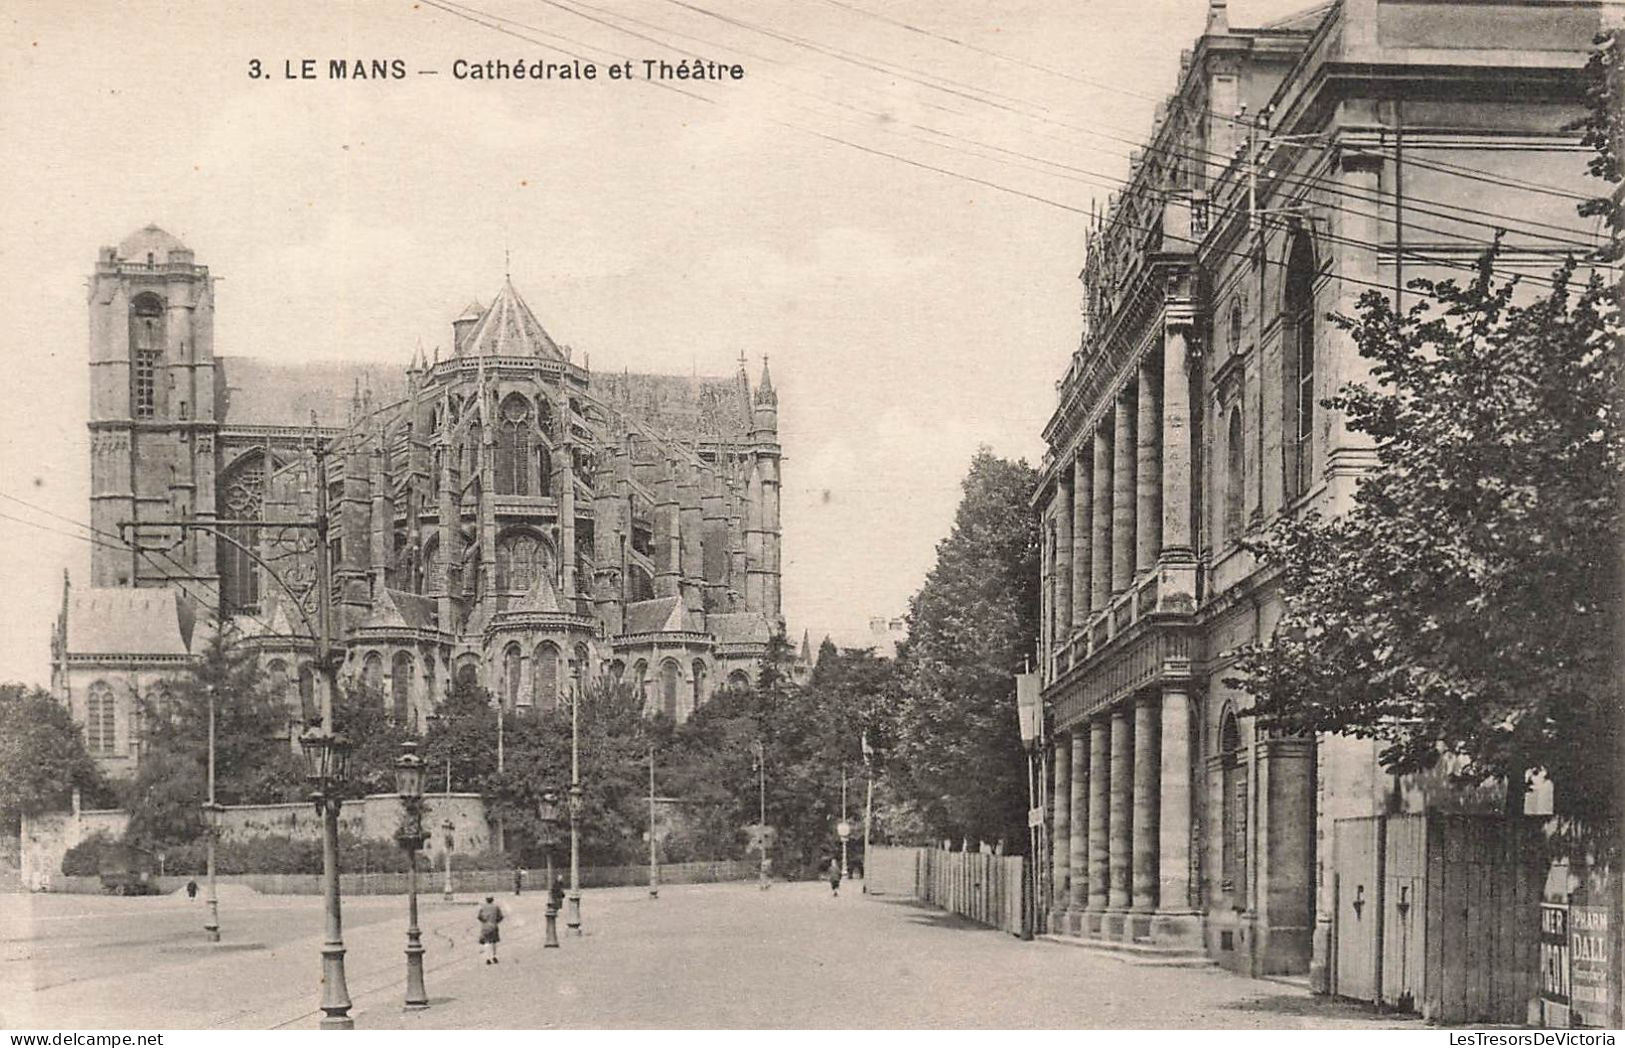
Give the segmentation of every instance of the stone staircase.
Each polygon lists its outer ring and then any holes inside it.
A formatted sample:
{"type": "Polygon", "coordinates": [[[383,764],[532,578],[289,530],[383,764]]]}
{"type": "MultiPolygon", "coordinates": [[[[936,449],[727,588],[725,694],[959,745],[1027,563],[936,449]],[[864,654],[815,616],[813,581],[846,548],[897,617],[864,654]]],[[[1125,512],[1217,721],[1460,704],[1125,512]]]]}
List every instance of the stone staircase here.
{"type": "Polygon", "coordinates": [[[1198,946],[1184,946],[1088,937],[1064,934],[1044,934],[1037,937],[1042,940],[1076,949],[1080,949],[1138,966],[1169,968],[1215,968],[1220,967],[1198,946]]]}

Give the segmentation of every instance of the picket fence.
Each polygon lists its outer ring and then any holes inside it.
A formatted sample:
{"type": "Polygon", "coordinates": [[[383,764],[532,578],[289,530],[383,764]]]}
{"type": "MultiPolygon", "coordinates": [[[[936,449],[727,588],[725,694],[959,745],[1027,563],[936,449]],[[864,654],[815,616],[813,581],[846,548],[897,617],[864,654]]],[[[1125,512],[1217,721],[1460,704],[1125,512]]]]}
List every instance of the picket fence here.
{"type": "Polygon", "coordinates": [[[1015,935],[1023,935],[1025,924],[1025,858],[917,847],[871,846],[865,869],[868,891],[873,894],[905,896],[1015,935]]]}

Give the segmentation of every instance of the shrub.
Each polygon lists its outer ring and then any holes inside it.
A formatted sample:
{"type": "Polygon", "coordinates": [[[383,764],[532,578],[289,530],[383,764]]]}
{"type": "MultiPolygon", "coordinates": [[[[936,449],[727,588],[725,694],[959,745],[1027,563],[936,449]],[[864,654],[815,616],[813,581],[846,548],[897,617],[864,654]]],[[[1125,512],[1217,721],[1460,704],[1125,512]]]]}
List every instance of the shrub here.
{"type": "Polygon", "coordinates": [[[101,851],[113,842],[104,831],[96,831],[69,849],[65,853],[61,862],[61,872],[67,876],[98,876],[101,851]]]}

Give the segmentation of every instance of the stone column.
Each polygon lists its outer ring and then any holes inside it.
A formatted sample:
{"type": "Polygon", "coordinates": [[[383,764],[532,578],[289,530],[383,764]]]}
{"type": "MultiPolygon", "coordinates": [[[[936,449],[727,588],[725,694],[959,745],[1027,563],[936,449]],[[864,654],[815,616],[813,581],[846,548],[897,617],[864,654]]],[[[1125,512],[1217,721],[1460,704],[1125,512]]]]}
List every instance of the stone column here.
{"type": "Polygon", "coordinates": [[[1148,353],[1141,361],[1139,369],[1137,416],[1137,472],[1136,476],[1137,520],[1135,572],[1137,576],[1154,569],[1161,550],[1161,424],[1160,365],[1154,354],[1148,353]]]}
{"type": "Polygon", "coordinates": [[[1090,878],[1088,845],[1090,829],[1089,793],[1091,780],[1090,730],[1085,722],[1076,726],[1071,733],[1071,809],[1070,869],[1071,881],[1067,908],[1073,913],[1081,913],[1088,904],[1090,878]]]}
{"type": "MultiPolygon", "coordinates": [[[[1196,941],[1200,938],[1197,915],[1192,907],[1190,879],[1194,793],[1192,751],[1192,699],[1184,683],[1163,685],[1161,701],[1160,750],[1160,806],[1158,836],[1159,907],[1152,923],[1152,936],[1162,940],[1181,939],[1196,941]]],[[[1216,820],[1211,831],[1215,836],[1222,832],[1222,820],[1216,820]]]]}
{"type": "Polygon", "coordinates": [[[1093,518],[1091,534],[1091,563],[1092,573],[1090,610],[1097,613],[1108,605],[1111,588],[1112,480],[1112,459],[1111,436],[1105,427],[1097,427],[1093,435],[1093,491],[1092,502],[1093,518]]]}
{"type": "Polygon", "coordinates": [[[1140,695],[1134,705],[1134,776],[1132,858],[1132,883],[1133,909],[1138,912],[1150,912],[1156,908],[1158,887],[1158,827],[1160,755],[1158,745],[1160,718],[1160,699],[1154,692],[1140,695]]]}
{"type": "Polygon", "coordinates": [[[1054,634],[1051,639],[1056,646],[1063,646],[1070,635],[1073,618],[1073,573],[1072,566],[1073,544],[1072,526],[1074,513],[1074,493],[1072,471],[1062,467],[1057,472],[1056,542],[1055,561],[1052,567],[1056,582],[1055,598],[1056,604],[1054,634]]]}
{"type": "Polygon", "coordinates": [[[1124,390],[1115,400],[1113,459],[1111,558],[1111,593],[1115,596],[1131,587],[1134,563],[1135,513],[1135,471],[1136,461],[1134,396],[1132,390],[1124,390]]]}
{"type": "Polygon", "coordinates": [[[1060,928],[1069,900],[1072,777],[1070,740],[1063,734],[1056,737],[1053,760],[1052,868],[1052,931],[1060,928]]]}
{"type": "Polygon", "coordinates": [[[1092,604],[1092,572],[1091,549],[1093,538],[1093,480],[1089,458],[1093,455],[1092,446],[1080,449],[1073,465],[1074,508],[1072,533],[1073,539],[1073,587],[1072,600],[1074,628],[1082,627],[1087,621],[1092,604]]]}
{"type": "MultiPolygon", "coordinates": [[[[1089,723],[1090,761],[1088,813],[1089,838],[1088,845],[1089,876],[1088,883],[1088,910],[1097,913],[1108,907],[1110,809],[1109,805],[1111,760],[1110,741],[1110,721],[1106,718],[1096,718],[1089,723]]],[[[1098,923],[1089,930],[1099,931],[1098,923]]]]}
{"type": "Polygon", "coordinates": [[[1111,716],[1109,879],[1109,911],[1126,911],[1132,901],[1132,840],[1133,816],[1132,793],[1134,764],[1132,711],[1125,705],[1120,705],[1111,716]]]}
{"type": "Polygon", "coordinates": [[[1171,324],[1165,328],[1162,393],[1162,542],[1161,559],[1165,561],[1194,561],[1191,530],[1191,445],[1189,380],[1187,372],[1187,325],[1171,324]]]}

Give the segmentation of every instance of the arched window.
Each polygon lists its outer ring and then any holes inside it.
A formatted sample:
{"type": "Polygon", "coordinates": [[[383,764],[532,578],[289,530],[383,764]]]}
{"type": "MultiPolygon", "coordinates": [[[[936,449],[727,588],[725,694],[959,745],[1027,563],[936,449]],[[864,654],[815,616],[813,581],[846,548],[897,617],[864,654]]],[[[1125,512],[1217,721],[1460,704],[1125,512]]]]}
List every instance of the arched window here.
{"type": "Polygon", "coordinates": [[[164,307],[162,300],[155,294],[148,292],[135,297],[130,308],[131,386],[131,412],[135,418],[152,418],[157,413],[159,392],[156,377],[166,342],[164,307]]]}
{"type": "Polygon", "coordinates": [[[1283,408],[1286,484],[1288,498],[1308,492],[1313,474],[1313,433],[1315,406],[1315,333],[1313,291],[1316,268],[1313,246],[1307,233],[1298,232],[1293,237],[1288,255],[1283,304],[1284,322],[1285,403],[1283,408]]]}
{"type": "Polygon", "coordinates": [[[560,650],[553,642],[544,641],[535,648],[533,671],[533,691],[535,704],[539,709],[548,710],[557,708],[559,704],[559,672],[560,650]]]}
{"type": "Polygon", "coordinates": [[[640,660],[632,666],[632,678],[631,685],[637,697],[647,711],[648,695],[648,667],[646,661],[640,660]]]}
{"type": "Polygon", "coordinates": [[[505,650],[503,657],[503,707],[508,710],[513,710],[519,705],[522,676],[522,652],[518,643],[510,643],[505,650]]]}
{"type": "Polygon", "coordinates": [[[307,663],[300,666],[298,672],[298,688],[301,719],[307,725],[311,725],[320,720],[320,714],[315,692],[314,668],[307,663]]]}
{"type": "Polygon", "coordinates": [[[290,682],[288,668],[286,662],[280,659],[274,659],[266,664],[267,685],[269,694],[279,707],[288,712],[291,716],[293,712],[290,707],[290,682]]]}
{"type": "Polygon", "coordinates": [[[513,392],[503,401],[500,413],[500,426],[497,436],[495,471],[495,491],[500,494],[528,495],[529,491],[529,476],[531,412],[529,402],[521,395],[513,392]]]}
{"type": "Polygon", "coordinates": [[[1235,713],[1227,709],[1221,721],[1219,750],[1222,766],[1223,797],[1222,802],[1223,819],[1221,853],[1221,888],[1231,894],[1232,904],[1238,909],[1245,908],[1248,840],[1247,821],[1248,771],[1242,757],[1242,739],[1235,713]]]}
{"type": "Polygon", "coordinates": [[[727,686],[731,689],[748,689],[750,686],[750,679],[749,675],[745,670],[737,669],[729,673],[727,680],[727,686]]]}
{"type": "Polygon", "coordinates": [[[437,595],[445,592],[445,571],[438,536],[431,536],[426,543],[424,548],[423,593],[437,595]]]}
{"type": "Polygon", "coordinates": [[[377,652],[369,652],[363,660],[362,681],[368,693],[367,698],[370,701],[382,699],[383,676],[383,659],[377,652]]]}
{"type": "Polygon", "coordinates": [[[677,715],[678,686],[681,674],[680,665],[674,660],[668,659],[663,661],[660,667],[660,698],[662,711],[669,717],[675,719],[677,715]]]}
{"type": "Polygon", "coordinates": [[[513,531],[505,534],[499,539],[496,554],[496,582],[498,591],[506,593],[522,593],[527,591],[539,577],[552,577],[552,557],[548,545],[540,536],[528,531],[513,531]]]}
{"type": "Polygon", "coordinates": [[[578,698],[584,695],[588,684],[591,678],[590,655],[588,648],[584,645],[577,645],[570,669],[573,697],[578,698]]]}
{"type": "Polygon", "coordinates": [[[409,652],[399,651],[392,657],[391,674],[391,692],[392,696],[391,713],[393,723],[400,726],[406,726],[411,719],[411,688],[414,669],[414,658],[409,652]]]}
{"type": "Polygon", "coordinates": [[[462,481],[464,488],[480,477],[480,463],[482,432],[478,422],[474,422],[469,425],[464,437],[464,461],[462,481]]]}
{"type": "Polygon", "coordinates": [[[707,672],[705,664],[701,661],[695,660],[691,666],[692,679],[692,698],[691,711],[698,710],[703,703],[706,696],[704,691],[707,678],[707,672]]]}
{"type": "Polygon", "coordinates": [[[1241,410],[1238,405],[1231,408],[1227,433],[1224,499],[1224,541],[1233,541],[1239,538],[1243,531],[1245,486],[1244,475],[1244,449],[1241,410]]]}
{"type": "Polygon", "coordinates": [[[635,602],[654,599],[655,594],[652,578],[647,571],[638,565],[631,565],[628,576],[629,586],[628,600],[635,602]]]}
{"type": "Polygon", "coordinates": [[[91,754],[108,755],[116,753],[116,701],[111,689],[104,681],[95,681],[88,689],[85,728],[87,748],[91,754]]]}
{"type": "MultiPolygon", "coordinates": [[[[219,542],[217,555],[222,603],[228,611],[256,611],[260,599],[258,567],[248,553],[258,546],[258,529],[250,527],[229,528],[227,533],[245,549],[226,541],[219,542]]],[[[217,499],[219,516],[225,520],[261,520],[262,516],[266,461],[263,453],[247,457],[232,467],[220,483],[217,499]]]]}
{"type": "Polygon", "coordinates": [[[477,659],[471,657],[466,659],[458,666],[455,676],[456,687],[464,691],[473,691],[478,689],[480,685],[479,676],[479,667],[477,659]]]}
{"type": "Polygon", "coordinates": [[[1232,302],[1229,312],[1228,321],[1228,352],[1232,355],[1240,353],[1242,348],[1243,307],[1239,299],[1232,302]]]}

